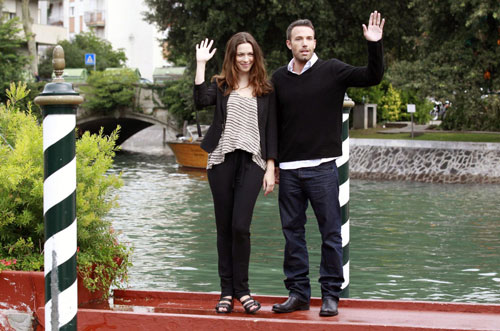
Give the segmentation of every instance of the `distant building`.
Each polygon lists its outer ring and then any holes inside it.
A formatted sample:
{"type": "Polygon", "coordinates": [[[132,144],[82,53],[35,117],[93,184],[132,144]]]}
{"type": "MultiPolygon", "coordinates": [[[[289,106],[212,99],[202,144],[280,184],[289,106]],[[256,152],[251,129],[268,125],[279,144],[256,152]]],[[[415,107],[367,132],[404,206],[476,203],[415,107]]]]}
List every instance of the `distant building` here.
{"type": "MultiPolygon", "coordinates": [[[[30,15],[33,21],[32,30],[34,35],[38,53],[39,54],[41,49],[47,46],[55,46],[59,41],[68,39],[68,34],[67,29],[59,26],[55,26],[47,24],[46,16],[46,12],[39,7],[39,1],[35,0],[30,0],[29,7],[30,15]]],[[[6,19],[11,19],[15,17],[19,17],[20,21],[21,34],[24,36],[24,30],[22,30],[22,0],[4,0],[2,9],[3,15],[6,19]]],[[[27,47],[24,51],[27,53],[27,47]]]]}
{"type": "MultiPolygon", "coordinates": [[[[114,49],[124,49],[127,59],[127,67],[138,68],[144,78],[152,80],[154,68],[169,65],[163,57],[163,49],[160,42],[161,34],[154,25],[144,21],[143,12],[149,11],[143,0],[49,0],[40,2],[40,7],[45,8],[47,24],[63,26],[67,29],[70,39],[79,33],[93,31],[99,37],[109,41],[114,49]]],[[[97,57],[96,62],[100,61],[97,57]]]]}

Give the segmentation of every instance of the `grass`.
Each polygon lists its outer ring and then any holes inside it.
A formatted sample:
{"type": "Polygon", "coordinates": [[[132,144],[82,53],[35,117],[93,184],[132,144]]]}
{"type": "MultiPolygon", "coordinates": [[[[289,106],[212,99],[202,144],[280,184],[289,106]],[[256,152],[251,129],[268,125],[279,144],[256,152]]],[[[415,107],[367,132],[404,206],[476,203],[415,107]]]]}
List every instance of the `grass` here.
{"type": "MultiPolygon", "coordinates": [[[[449,141],[474,142],[487,142],[500,143],[500,133],[492,133],[462,132],[451,132],[436,130],[436,132],[428,132],[415,134],[413,140],[449,141]]],[[[358,129],[349,131],[349,136],[352,138],[379,139],[411,139],[411,133],[380,133],[388,129],[376,128],[369,128],[371,129],[362,130],[358,129]]]]}

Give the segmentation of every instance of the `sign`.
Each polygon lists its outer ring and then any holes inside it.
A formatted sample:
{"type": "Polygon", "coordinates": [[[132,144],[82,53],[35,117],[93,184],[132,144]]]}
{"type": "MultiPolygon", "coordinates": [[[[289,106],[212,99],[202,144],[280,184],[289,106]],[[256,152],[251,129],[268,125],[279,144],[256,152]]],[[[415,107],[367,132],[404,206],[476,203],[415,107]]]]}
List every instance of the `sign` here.
{"type": "Polygon", "coordinates": [[[96,57],[94,53],[89,53],[85,54],[85,65],[94,65],[95,67],[96,61],[96,57]]]}
{"type": "Polygon", "coordinates": [[[414,113],[416,112],[416,108],[415,104],[407,104],[407,112],[410,113],[414,113]]]}

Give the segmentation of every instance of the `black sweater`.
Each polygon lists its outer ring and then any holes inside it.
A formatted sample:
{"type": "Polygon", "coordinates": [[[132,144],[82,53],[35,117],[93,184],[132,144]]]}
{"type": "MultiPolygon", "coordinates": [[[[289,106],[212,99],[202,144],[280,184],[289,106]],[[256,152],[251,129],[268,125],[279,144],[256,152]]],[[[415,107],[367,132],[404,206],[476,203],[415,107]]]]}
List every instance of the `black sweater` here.
{"type": "Polygon", "coordinates": [[[279,68],[273,75],[272,80],[274,84],[277,101],[276,103],[278,115],[278,137],[279,161],[284,162],[342,156],[342,150],[341,134],[342,130],[342,111],[344,95],[348,87],[364,87],[379,84],[383,76],[383,58],[382,41],[377,42],[368,42],[368,67],[355,67],[334,59],[324,61],[318,59],[315,64],[301,75],[297,75],[288,71],[286,66],[279,68]]]}

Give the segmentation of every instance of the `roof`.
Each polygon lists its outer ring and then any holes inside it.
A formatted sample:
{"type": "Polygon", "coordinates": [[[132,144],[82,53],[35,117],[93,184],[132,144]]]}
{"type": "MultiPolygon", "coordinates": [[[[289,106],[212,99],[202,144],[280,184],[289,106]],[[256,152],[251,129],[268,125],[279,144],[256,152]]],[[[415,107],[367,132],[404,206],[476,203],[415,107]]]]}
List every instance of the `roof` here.
{"type": "MultiPolygon", "coordinates": [[[[62,77],[67,82],[76,82],[81,83],[86,82],[86,81],[88,77],[88,73],[87,69],[83,68],[65,68],[62,77]]],[[[55,74],[53,72],[52,74],[52,78],[55,78],[55,74]]]]}
{"type": "Polygon", "coordinates": [[[170,76],[175,75],[173,76],[181,75],[185,72],[186,68],[187,67],[176,67],[173,66],[169,67],[158,67],[154,69],[153,76],[170,76]]]}
{"type": "Polygon", "coordinates": [[[105,71],[118,71],[126,69],[134,71],[138,77],[141,77],[141,74],[138,68],[106,68],[105,71]]]}

